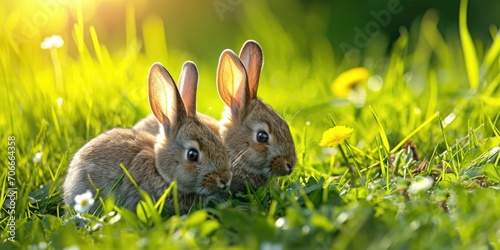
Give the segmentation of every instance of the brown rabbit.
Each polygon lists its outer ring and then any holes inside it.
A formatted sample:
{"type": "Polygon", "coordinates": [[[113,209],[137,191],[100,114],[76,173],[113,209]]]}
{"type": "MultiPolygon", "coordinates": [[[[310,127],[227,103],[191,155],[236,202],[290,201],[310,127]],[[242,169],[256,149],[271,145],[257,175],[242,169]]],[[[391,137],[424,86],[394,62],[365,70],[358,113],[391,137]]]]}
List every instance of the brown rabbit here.
{"type": "Polygon", "coordinates": [[[220,55],[217,78],[217,83],[219,95],[227,107],[221,122],[220,133],[229,156],[233,174],[233,180],[230,188],[232,192],[247,191],[246,185],[247,181],[252,188],[257,188],[266,184],[271,176],[283,176],[291,174],[296,163],[296,154],[293,140],[288,125],[285,120],[270,107],[257,98],[257,93],[261,68],[263,63],[262,49],[255,41],[248,41],[243,45],[239,58],[230,50],[226,50],[220,55]]]}
{"type": "MultiPolygon", "coordinates": [[[[192,205],[201,199],[205,201],[213,197],[223,197],[230,184],[232,177],[226,152],[221,150],[224,146],[218,137],[204,124],[199,120],[196,114],[196,92],[198,76],[195,64],[187,61],[183,66],[180,81],[187,87],[191,89],[188,95],[181,97],[172,78],[166,69],[159,63],[153,64],[149,72],[148,87],[150,107],[157,121],[162,124],[162,133],[157,136],[133,129],[113,129],[93,139],[78,151],[71,162],[66,179],[63,186],[64,200],[67,205],[71,206],[75,204],[75,196],[89,190],[101,189],[104,197],[124,173],[119,164],[125,166],[139,187],[150,195],[154,200],[158,200],[167,188],[176,180],[178,188],[178,199],[181,212],[186,213],[192,205]]],[[[112,192],[118,201],[122,202],[125,208],[135,210],[138,203],[141,199],[139,192],[128,178],[124,177],[121,183],[112,192]]],[[[168,195],[165,207],[169,213],[174,211],[172,195],[168,195]]],[[[90,210],[95,210],[99,203],[97,201],[90,210]]]]}
{"type": "MultiPolygon", "coordinates": [[[[233,177],[231,188],[233,193],[246,191],[246,181],[255,189],[266,184],[272,175],[279,176],[287,175],[292,172],[296,162],[296,155],[293,140],[287,124],[282,117],[270,107],[257,98],[257,93],[261,69],[263,64],[263,56],[261,47],[256,41],[248,40],[242,47],[239,58],[230,50],[226,50],[220,55],[217,79],[217,85],[220,97],[226,105],[227,109],[224,114],[224,118],[219,122],[218,127],[213,118],[207,116],[203,121],[207,124],[222,137],[232,165],[233,177]]],[[[160,130],[158,122],[148,117],[140,121],[134,128],[155,134],[160,130]]],[[[184,92],[183,87],[180,92],[184,92]]]]}

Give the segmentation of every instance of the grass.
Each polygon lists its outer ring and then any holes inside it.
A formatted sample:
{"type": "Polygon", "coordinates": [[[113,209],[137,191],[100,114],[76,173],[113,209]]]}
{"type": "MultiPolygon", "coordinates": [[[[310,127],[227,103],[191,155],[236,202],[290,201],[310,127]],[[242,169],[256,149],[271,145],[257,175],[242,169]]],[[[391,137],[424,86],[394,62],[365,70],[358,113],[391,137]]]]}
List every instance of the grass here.
{"type": "MultiPolygon", "coordinates": [[[[16,44],[7,33],[0,41],[0,65],[1,97],[0,138],[4,149],[9,141],[15,141],[15,174],[9,179],[8,162],[2,160],[0,203],[4,204],[0,214],[0,249],[88,249],[92,248],[111,249],[203,249],[207,248],[260,249],[397,249],[500,248],[500,201],[499,197],[500,179],[500,86],[500,32],[493,26],[491,40],[479,41],[471,38],[466,25],[466,1],[462,1],[459,34],[444,36],[438,31],[436,14],[430,11],[410,29],[401,28],[400,37],[391,45],[375,37],[357,61],[349,63],[341,59],[322,34],[305,29],[311,39],[292,39],[262,2],[248,4],[241,18],[247,23],[242,32],[249,34],[262,45],[266,59],[258,95],[289,121],[298,154],[297,168],[291,176],[275,179],[267,186],[243,197],[204,209],[198,208],[186,215],[166,215],[144,194],[143,208],[136,213],[116,207],[111,199],[106,200],[102,213],[76,216],[72,208],[62,206],[60,187],[72,155],[89,140],[112,127],[129,127],[149,113],[146,89],[147,70],[153,61],[150,52],[161,53],[164,64],[176,79],[184,60],[194,60],[200,69],[199,111],[219,118],[224,105],[218,100],[214,82],[217,57],[198,57],[154,41],[153,37],[165,38],[161,22],[151,21],[144,28],[142,36],[135,33],[133,11],[127,10],[127,42],[119,49],[100,40],[95,27],[87,27],[80,15],[72,34],[65,35],[65,42],[76,48],[76,52],[68,50],[69,45],[50,51],[40,49],[38,43],[16,44]],[[330,84],[341,72],[358,65],[366,67],[372,76],[367,85],[357,86],[367,94],[362,100],[338,98],[330,90],[330,84]],[[335,125],[344,125],[354,128],[352,136],[338,147],[330,148],[318,146],[323,132],[335,125]],[[10,241],[7,188],[10,180],[18,190],[15,202],[15,241],[10,241]],[[408,191],[429,178],[433,180],[431,188],[413,193],[408,191]],[[262,18],[248,18],[254,8],[261,10],[262,18]],[[274,41],[276,36],[283,37],[283,43],[274,41]],[[34,158],[38,152],[43,156],[39,161],[34,158]],[[388,54],[376,53],[388,49],[388,54]]],[[[236,43],[223,45],[237,51],[243,42],[243,37],[236,43]]],[[[0,159],[8,159],[10,150],[0,150],[0,159]]]]}

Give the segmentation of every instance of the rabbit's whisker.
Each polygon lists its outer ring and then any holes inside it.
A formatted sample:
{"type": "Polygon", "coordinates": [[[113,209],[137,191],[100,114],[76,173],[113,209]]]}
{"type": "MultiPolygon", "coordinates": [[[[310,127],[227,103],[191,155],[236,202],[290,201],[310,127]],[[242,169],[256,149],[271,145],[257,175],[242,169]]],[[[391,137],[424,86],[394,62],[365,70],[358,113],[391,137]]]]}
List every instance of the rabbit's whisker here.
{"type": "Polygon", "coordinates": [[[247,151],[248,153],[249,148],[246,149],[241,151],[237,153],[231,164],[233,167],[238,165],[241,161],[243,156],[247,151]]]}
{"type": "Polygon", "coordinates": [[[272,168],[268,168],[270,169],[266,172],[266,176],[271,176],[272,178],[273,173],[272,172],[272,168]]]}

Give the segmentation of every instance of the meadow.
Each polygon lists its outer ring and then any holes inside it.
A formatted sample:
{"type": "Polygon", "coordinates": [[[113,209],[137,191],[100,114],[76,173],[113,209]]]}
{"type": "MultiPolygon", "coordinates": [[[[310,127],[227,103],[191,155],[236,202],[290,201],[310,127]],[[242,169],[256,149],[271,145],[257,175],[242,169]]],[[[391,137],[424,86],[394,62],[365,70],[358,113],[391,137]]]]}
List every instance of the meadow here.
{"type": "MultiPolygon", "coordinates": [[[[441,29],[438,11],[429,10],[409,25],[399,27],[394,41],[383,33],[383,24],[372,18],[361,27],[379,27],[364,39],[356,40],[357,33],[345,37],[343,46],[332,46],[327,11],[317,6],[306,8],[298,1],[268,3],[264,1],[214,1],[204,5],[208,10],[170,16],[148,14],[140,3],[131,1],[127,4],[106,0],[109,5],[120,5],[121,20],[111,25],[115,13],[94,11],[101,19],[90,19],[89,8],[83,1],[53,1],[49,8],[26,7],[25,12],[14,11],[29,0],[21,0],[0,10],[5,26],[0,32],[0,142],[1,176],[0,249],[386,249],[500,249],[500,95],[500,32],[494,24],[489,25],[486,38],[475,37],[466,20],[481,17],[467,15],[468,0],[462,0],[457,8],[457,26],[445,31],[441,29]],[[160,61],[177,80],[183,61],[193,60],[199,68],[198,110],[219,119],[225,106],[218,98],[215,82],[217,61],[222,50],[228,48],[237,52],[246,39],[256,40],[262,46],[265,60],[257,95],[283,116],[290,126],[298,157],[296,168],[290,176],[275,178],[266,186],[207,208],[196,207],[188,214],[167,214],[146,196],[142,204],[145,208],[134,212],[115,206],[113,199],[107,199],[102,212],[78,214],[62,203],[61,188],[72,156],[89,140],[114,127],[130,127],[150,113],[147,97],[147,72],[152,63],[160,61]],[[344,135],[337,145],[320,145],[325,132],[336,126],[352,127],[352,134],[325,134],[331,138],[344,135]],[[65,43],[42,45],[43,38],[59,34],[65,43]],[[203,17],[212,30],[188,30],[202,22],[203,17]],[[276,5],[290,5],[287,14],[276,14],[276,5]],[[51,18],[46,24],[32,23],[44,15],[51,18]],[[23,20],[28,20],[37,32],[32,32],[23,20]],[[199,20],[191,19],[196,15],[202,15],[199,20]]],[[[197,4],[188,1],[187,6],[171,3],[185,12],[197,4]]]]}

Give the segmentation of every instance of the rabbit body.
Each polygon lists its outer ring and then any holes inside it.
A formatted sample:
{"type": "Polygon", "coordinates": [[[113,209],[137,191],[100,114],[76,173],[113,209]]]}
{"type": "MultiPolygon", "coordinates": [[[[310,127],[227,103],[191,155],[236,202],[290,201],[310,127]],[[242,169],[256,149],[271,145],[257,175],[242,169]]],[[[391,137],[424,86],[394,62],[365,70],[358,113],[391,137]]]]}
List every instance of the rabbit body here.
{"type": "MultiPolygon", "coordinates": [[[[87,190],[94,190],[93,186],[103,188],[102,195],[106,196],[115,183],[121,178],[124,173],[119,164],[123,164],[140,187],[151,195],[154,199],[158,199],[162,193],[170,184],[163,179],[156,169],[156,160],[154,148],[156,138],[149,134],[140,132],[130,129],[113,129],[95,138],[85,145],[73,158],[64,186],[64,199],[66,204],[74,207],[74,197],[79,194],[83,193],[87,190]]],[[[138,191],[127,177],[125,176],[120,184],[116,187],[115,192],[118,196],[116,198],[118,202],[124,201],[123,206],[129,209],[135,209],[137,204],[141,199],[138,191]]]]}
{"type": "Polygon", "coordinates": [[[154,135],[161,133],[161,125],[152,113],[146,117],[142,119],[132,127],[133,129],[154,135]]]}
{"type": "MultiPolygon", "coordinates": [[[[63,187],[64,202],[71,207],[75,204],[75,196],[89,190],[101,189],[103,196],[109,195],[112,188],[124,174],[121,164],[125,167],[140,189],[144,190],[156,201],[162,196],[165,191],[173,182],[177,180],[179,208],[181,212],[186,213],[193,204],[199,201],[207,201],[213,197],[225,199],[232,177],[227,156],[221,141],[213,131],[198,119],[193,101],[196,93],[197,76],[193,79],[187,80],[195,89],[191,96],[185,98],[184,103],[181,98],[170,75],[161,65],[155,63],[150,70],[149,89],[151,107],[155,118],[163,125],[159,126],[163,132],[155,136],[149,133],[132,129],[113,129],[96,137],[79,150],[72,160],[63,187]]],[[[119,204],[134,211],[141,198],[139,192],[128,177],[124,176],[122,180],[112,192],[119,204]]],[[[173,195],[169,194],[165,205],[168,212],[173,212],[173,195]]],[[[183,70],[185,74],[193,74],[196,69],[193,63],[185,66],[183,70]]],[[[91,209],[93,212],[100,202],[96,202],[91,209]]]]}

